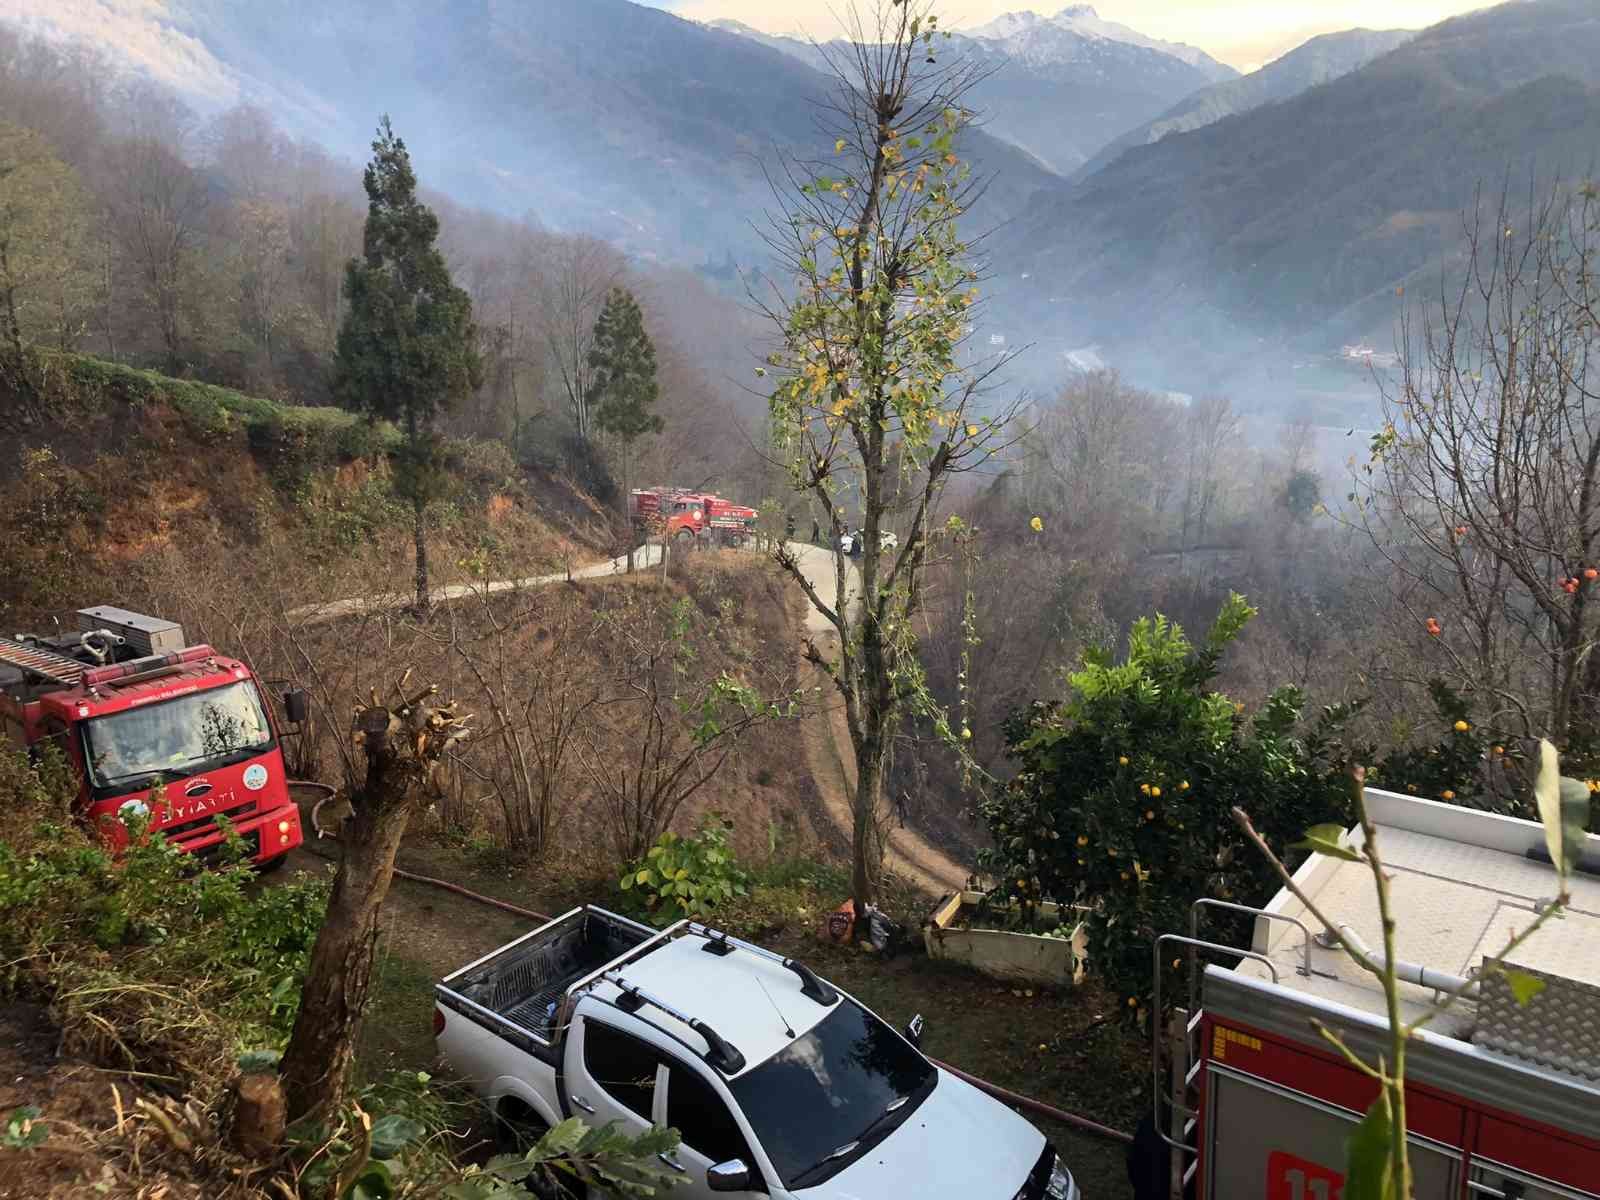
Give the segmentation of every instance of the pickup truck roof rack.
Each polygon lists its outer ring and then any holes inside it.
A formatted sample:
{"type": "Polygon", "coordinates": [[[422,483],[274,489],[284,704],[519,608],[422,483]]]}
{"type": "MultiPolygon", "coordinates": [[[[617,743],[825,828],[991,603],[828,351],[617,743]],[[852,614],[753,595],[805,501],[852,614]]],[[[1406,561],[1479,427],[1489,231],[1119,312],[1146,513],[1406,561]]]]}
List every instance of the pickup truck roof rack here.
{"type": "Polygon", "coordinates": [[[801,993],[815,1002],[826,1007],[832,1006],[839,998],[838,992],[814,973],[809,967],[795,959],[787,958],[754,944],[729,935],[726,931],[718,931],[697,923],[689,923],[688,930],[707,939],[703,950],[723,957],[737,948],[776,962],[797,975],[802,981],[801,993]]]}
{"type": "Polygon", "coordinates": [[[682,1022],[701,1036],[707,1043],[706,1061],[725,1075],[733,1075],[744,1069],[746,1062],[745,1056],[735,1047],[704,1022],[684,1013],[626,981],[620,973],[612,971],[602,977],[615,985],[621,993],[615,1005],[626,1012],[634,1013],[646,1004],[682,1022]]]}

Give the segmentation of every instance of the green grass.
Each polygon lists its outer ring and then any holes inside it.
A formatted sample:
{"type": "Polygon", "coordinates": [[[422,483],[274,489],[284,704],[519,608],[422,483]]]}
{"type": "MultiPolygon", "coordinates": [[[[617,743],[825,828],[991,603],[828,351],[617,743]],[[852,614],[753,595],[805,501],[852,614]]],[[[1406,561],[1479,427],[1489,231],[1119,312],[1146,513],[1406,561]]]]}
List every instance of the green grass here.
{"type": "Polygon", "coordinates": [[[356,1052],[356,1072],[359,1083],[374,1082],[393,1069],[428,1069],[435,1058],[432,1031],[433,985],[438,977],[432,965],[414,960],[396,948],[397,938],[386,938],[380,943],[368,1009],[365,1013],[356,1052]]]}

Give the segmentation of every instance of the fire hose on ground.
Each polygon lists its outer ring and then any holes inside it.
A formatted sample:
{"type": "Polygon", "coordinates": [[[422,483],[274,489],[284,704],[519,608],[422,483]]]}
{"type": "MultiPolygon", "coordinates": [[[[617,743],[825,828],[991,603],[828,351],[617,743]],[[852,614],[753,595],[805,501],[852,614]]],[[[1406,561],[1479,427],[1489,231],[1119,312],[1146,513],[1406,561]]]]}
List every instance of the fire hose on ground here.
{"type": "MultiPolygon", "coordinates": [[[[935,1065],[1002,1102],[1093,1135],[1126,1144],[1133,1143],[1133,1137],[1125,1132],[1068,1112],[996,1085],[939,1060],[929,1058],[935,1065]]],[[[477,893],[448,881],[403,870],[397,866],[393,869],[396,877],[438,888],[478,903],[520,916],[544,922],[551,920],[549,916],[491,897],[477,893]]],[[[337,792],[332,786],[313,781],[289,781],[290,788],[303,787],[323,791],[330,798],[337,792]]],[[[337,842],[335,835],[316,835],[332,837],[337,842]]]]}

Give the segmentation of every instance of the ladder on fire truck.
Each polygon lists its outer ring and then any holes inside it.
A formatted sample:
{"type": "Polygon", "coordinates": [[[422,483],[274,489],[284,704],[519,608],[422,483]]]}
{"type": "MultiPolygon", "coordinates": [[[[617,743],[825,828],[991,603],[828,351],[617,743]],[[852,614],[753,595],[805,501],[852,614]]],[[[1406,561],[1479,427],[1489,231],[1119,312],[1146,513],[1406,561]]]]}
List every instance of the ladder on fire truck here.
{"type": "Polygon", "coordinates": [[[1213,908],[1296,925],[1302,933],[1301,961],[1295,973],[1308,977],[1314,973],[1311,956],[1312,933],[1304,922],[1292,916],[1212,898],[1200,898],[1191,905],[1188,934],[1162,934],[1155,940],[1153,951],[1152,1042],[1151,1047],[1152,1115],[1155,1132],[1171,1150],[1170,1196],[1175,1200],[1185,1196],[1199,1166],[1196,1138],[1199,1114],[1188,1102],[1204,1063],[1197,1040],[1204,1016],[1200,1003],[1200,953],[1205,953],[1234,959],[1249,958],[1265,965],[1275,984],[1279,979],[1278,968],[1264,953],[1199,938],[1201,910],[1213,908]],[[1168,944],[1188,948],[1188,1008],[1174,1010],[1172,1024],[1163,1029],[1161,983],[1168,944]],[[1162,1086],[1162,1048],[1165,1034],[1171,1074],[1167,1089],[1162,1086]],[[1169,1114],[1163,1114],[1163,1091],[1169,1114]]]}
{"type": "Polygon", "coordinates": [[[83,663],[56,652],[9,638],[0,637],[0,662],[17,668],[40,679],[66,687],[79,686],[88,667],[83,663]]]}

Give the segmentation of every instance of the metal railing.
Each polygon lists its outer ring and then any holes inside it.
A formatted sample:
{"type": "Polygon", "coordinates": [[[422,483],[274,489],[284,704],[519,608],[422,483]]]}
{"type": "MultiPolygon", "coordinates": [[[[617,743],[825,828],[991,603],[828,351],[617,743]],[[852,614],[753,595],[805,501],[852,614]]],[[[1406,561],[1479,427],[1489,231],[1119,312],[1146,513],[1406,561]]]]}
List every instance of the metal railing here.
{"type": "MultiPolygon", "coordinates": [[[[1258,961],[1267,967],[1275,984],[1280,978],[1277,966],[1264,954],[1178,934],[1164,934],[1157,937],[1153,949],[1152,1043],[1151,1048],[1152,1116],[1157,1134],[1171,1147],[1183,1152],[1198,1154],[1197,1148],[1171,1137],[1162,1130],[1160,1053],[1162,1022],[1161,982],[1164,958],[1163,947],[1168,942],[1190,947],[1192,951],[1201,951],[1258,961]]],[[[1201,1020],[1201,1012],[1193,1008],[1189,1015],[1186,1033],[1191,1036],[1201,1020]]],[[[1195,1117],[1194,1111],[1175,1099],[1171,1104],[1187,1118],[1195,1117]]],[[[1185,1083],[1193,1074],[1185,1072],[1185,1083]]]]}

